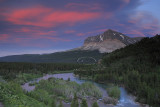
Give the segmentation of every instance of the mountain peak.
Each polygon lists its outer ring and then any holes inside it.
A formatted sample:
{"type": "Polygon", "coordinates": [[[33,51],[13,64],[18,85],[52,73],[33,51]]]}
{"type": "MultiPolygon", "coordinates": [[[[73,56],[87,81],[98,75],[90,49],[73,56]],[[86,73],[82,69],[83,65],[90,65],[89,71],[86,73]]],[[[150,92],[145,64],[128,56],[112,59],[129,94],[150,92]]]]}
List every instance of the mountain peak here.
{"type": "Polygon", "coordinates": [[[113,29],[109,29],[104,32],[117,32],[113,30],[111,30],[113,29]]]}
{"type": "Polygon", "coordinates": [[[104,32],[105,33],[117,33],[117,31],[110,29],[109,29],[104,32]]]}
{"type": "Polygon", "coordinates": [[[111,52],[117,49],[127,46],[127,45],[135,43],[140,40],[139,38],[139,40],[135,38],[136,39],[132,38],[131,38],[119,32],[115,31],[111,29],[106,30],[103,34],[102,34],[95,36],[87,37],[89,38],[85,39],[84,44],[80,49],[85,50],[98,50],[103,53],[106,52],[111,52]]]}

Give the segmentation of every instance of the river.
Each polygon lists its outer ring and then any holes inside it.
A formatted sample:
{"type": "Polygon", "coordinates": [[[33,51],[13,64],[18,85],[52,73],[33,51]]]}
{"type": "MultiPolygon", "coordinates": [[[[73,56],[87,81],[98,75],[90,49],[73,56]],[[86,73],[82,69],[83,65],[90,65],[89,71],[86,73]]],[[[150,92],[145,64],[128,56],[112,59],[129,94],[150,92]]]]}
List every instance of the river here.
{"type": "MultiPolygon", "coordinates": [[[[46,80],[51,77],[60,78],[64,78],[62,79],[67,80],[69,77],[71,81],[74,81],[78,83],[79,84],[81,84],[90,80],[82,80],[76,77],[75,77],[73,73],[63,73],[61,74],[48,74],[44,76],[34,80],[24,84],[23,86],[22,84],[22,88],[28,91],[31,91],[35,89],[35,86],[29,86],[29,83],[39,82],[39,81],[43,79],[46,80]]],[[[129,95],[125,89],[126,88],[120,87],[119,86],[121,93],[120,98],[118,104],[115,106],[113,107],[142,107],[137,103],[135,102],[133,96],[129,95]]],[[[99,87],[103,94],[102,98],[103,97],[107,97],[108,95],[106,91],[106,87],[108,86],[102,84],[96,83],[92,81],[89,82],[91,82],[95,84],[95,85],[99,87]]],[[[103,106],[106,107],[111,107],[109,106],[103,106]]]]}

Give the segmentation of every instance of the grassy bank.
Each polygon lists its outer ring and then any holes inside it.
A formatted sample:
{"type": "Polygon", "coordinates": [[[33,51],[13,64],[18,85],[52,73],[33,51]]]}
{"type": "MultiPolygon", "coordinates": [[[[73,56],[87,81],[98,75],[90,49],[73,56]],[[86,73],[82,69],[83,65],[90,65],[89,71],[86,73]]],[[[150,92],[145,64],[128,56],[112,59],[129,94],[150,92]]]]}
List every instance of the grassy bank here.
{"type": "Polygon", "coordinates": [[[81,85],[75,82],[70,81],[66,80],[66,81],[64,80],[52,78],[51,78],[47,80],[42,80],[36,85],[36,89],[32,92],[28,93],[28,95],[34,98],[37,98],[37,100],[41,100],[41,96],[45,96],[47,97],[43,97],[45,102],[49,103],[49,99],[53,98],[51,97],[57,98],[57,100],[62,100],[67,102],[71,102],[73,98],[75,93],[76,93],[79,98],[84,98],[88,96],[92,97],[99,98],[103,95],[102,94],[98,87],[97,87],[91,83],[86,82],[86,83],[81,84],[81,85]]]}
{"type": "MultiPolygon", "coordinates": [[[[56,99],[54,96],[54,94],[52,95],[46,93],[49,93],[44,90],[40,89],[30,94],[27,94],[29,93],[23,91],[20,85],[26,82],[33,80],[33,79],[41,77],[46,74],[51,73],[49,74],[63,73],[67,73],[72,72],[72,70],[86,65],[74,64],[64,64],[46,63],[0,63],[0,76],[1,74],[0,81],[0,102],[3,102],[4,106],[7,107],[55,107],[54,104],[54,103],[56,99]],[[39,97],[40,93],[42,95],[41,98],[45,98],[44,100],[40,100],[36,97],[39,97]],[[47,104],[45,99],[47,99],[47,104]],[[49,99],[46,98],[51,98],[49,99]]],[[[65,96],[59,96],[59,98],[63,98],[65,96]]]]}
{"type": "Polygon", "coordinates": [[[24,94],[22,88],[20,87],[21,86],[15,83],[11,82],[9,83],[0,83],[0,101],[3,102],[4,106],[7,107],[48,107],[44,104],[42,103],[44,102],[40,102],[35,99],[32,98],[27,96],[27,95],[24,94]]]}

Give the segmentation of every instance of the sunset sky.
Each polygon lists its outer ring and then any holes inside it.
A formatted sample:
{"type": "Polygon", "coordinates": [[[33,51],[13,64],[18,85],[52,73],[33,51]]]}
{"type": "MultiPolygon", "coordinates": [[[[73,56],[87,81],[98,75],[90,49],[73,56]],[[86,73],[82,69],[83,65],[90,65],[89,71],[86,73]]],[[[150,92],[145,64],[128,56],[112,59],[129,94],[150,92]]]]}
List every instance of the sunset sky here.
{"type": "Polygon", "coordinates": [[[52,53],[56,51],[61,51],[74,48],[79,47],[83,44],[84,39],[89,36],[93,36],[102,33],[108,29],[112,29],[125,34],[128,36],[133,37],[142,36],[140,37],[148,36],[152,36],[160,32],[160,0],[0,0],[0,56],[12,55],[19,54],[52,53]]]}

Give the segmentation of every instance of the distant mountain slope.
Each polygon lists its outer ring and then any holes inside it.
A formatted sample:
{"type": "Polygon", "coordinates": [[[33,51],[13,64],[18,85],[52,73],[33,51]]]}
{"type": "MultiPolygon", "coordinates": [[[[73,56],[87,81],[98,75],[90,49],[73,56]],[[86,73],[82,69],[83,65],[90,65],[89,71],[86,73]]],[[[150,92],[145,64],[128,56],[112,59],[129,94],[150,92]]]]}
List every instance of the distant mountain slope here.
{"type": "Polygon", "coordinates": [[[142,39],[141,37],[135,38],[131,38],[123,34],[109,29],[107,31],[100,35],[88,37],[84,42],[84,45],[81,47],[70,50],[63,52],[59,52],[48,54],[38,55],[40,54],[35,54],[15,55],[3,57],[0,58],[0,62],[42,62],[46,62],[63,63],[76,63],[77,61],[83,63],[90,63],[96,61],[98,61],[102,55],[101,53],[109,53],[117,49],[119,49],[131,44],[133,44],[141,40],[142,39]]]}
{"type": "Polygon", "coordinates": [[[102,34],[95,36],[89,37],[84,41],[84,45],[81,47],[77,49],[84,50],[98,50],[102,53],[109,52],[115,51],[113,50],[119,49],[128,45],[133,44],[141,40],[143,38],[141,37],[135,38],[131,38],[121,33],[114,31],[110,29],[106,31],[102,34]]]}
{"type": "Polygon", "coordinates": [[[77,60],[82,57],[83,57],[87,58],[92,57],[98,61],[101,58],[102,54],[98,52],[100,51],[96,50],[92,51],[88,51],[74,50],[76,51],[71,51],[59,52],[48,54],[38,55],[40,54],[29,54],[21,55],[17,55],[2,57],[0,58],[0,62],[35,62],[35,63],[39,62],[43,63],[41,62],[52,63],[50,62],[59,63],[77,63],[77,60]]]}

